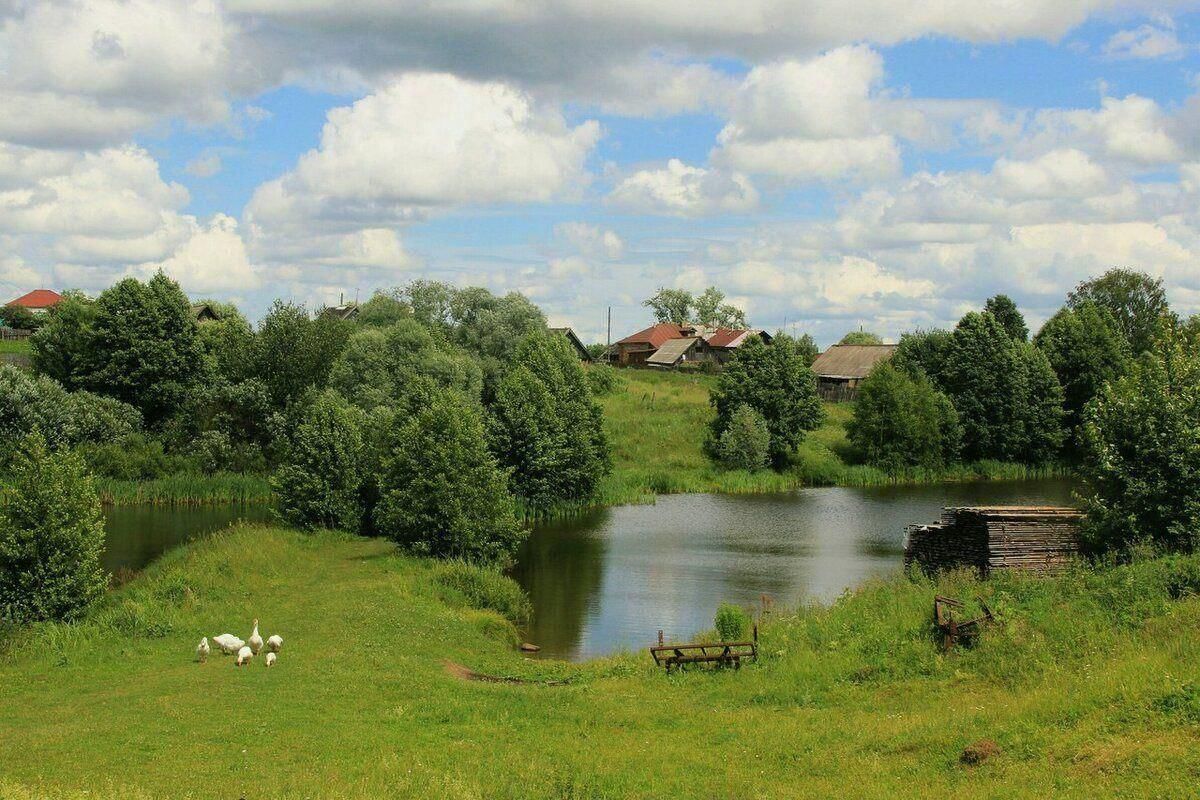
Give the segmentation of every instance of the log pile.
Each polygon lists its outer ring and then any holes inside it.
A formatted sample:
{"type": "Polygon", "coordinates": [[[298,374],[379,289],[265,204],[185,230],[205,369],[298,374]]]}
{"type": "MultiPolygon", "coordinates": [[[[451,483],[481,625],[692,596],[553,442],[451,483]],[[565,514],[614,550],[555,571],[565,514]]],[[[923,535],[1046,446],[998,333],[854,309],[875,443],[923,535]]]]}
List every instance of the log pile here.
{"type": "Polygon", "coordinates": [[[908,529],[905,550],[905,567],[916,564],[929,573],[970,566],[983,578],[996,569],[1026,569],[1046,573],[1061,571],[1080,551],[1078,529],[1082,513],[1076,509],[1059,507],[1007,506],[945,508],[938,523],[912,526],[908,529]]]}

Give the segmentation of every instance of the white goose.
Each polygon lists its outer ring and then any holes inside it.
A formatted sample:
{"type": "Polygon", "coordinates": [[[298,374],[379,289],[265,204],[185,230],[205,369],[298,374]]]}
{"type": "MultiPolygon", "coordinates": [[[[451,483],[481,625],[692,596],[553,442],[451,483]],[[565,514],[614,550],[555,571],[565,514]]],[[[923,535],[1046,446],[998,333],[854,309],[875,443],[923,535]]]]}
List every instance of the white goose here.
{"type": "Polygon", "coordinates": [[[211,649],[207,637],[203,637],[197,647],[197,660],[202,663],[206,661],[211,649]]]}
{"type": "Polygon", "coordinates": [[[248,665],[253,657],[253,651],[247,646],[242,646],[237,653],[237,657],[235,662],[235,666],[241,666],[248,665]]]}
{"type": "Polygon", "coordinates": [[[258,626],[258,619],[256,618],[253,623],[253,631],[247,642],[254,655],[258,655],[261,650],[262,650],[264,643],[263,639],[259,633],[258,626]]]}
{"type": "Polygon", "coordinates": [[[283,642],[282,637],[278,635],[271,635],[266,642],[266,646],[269,651],[273,653],[277,653],[281,650],[283,642]]]}
{"type": "Polygon", "coordinates": [[[244,646],[245,642],[233,634],[226,633],[213,637],[213,642],[217,644],[226,655],[238,652],[239,649],[244,646]]]}
{"type": "Polygon", "coordinates": [[[277,654],[274,652],[268,652],[265,657],[265,667],[272,667],[276,662],[277,658],[277,654]]]}

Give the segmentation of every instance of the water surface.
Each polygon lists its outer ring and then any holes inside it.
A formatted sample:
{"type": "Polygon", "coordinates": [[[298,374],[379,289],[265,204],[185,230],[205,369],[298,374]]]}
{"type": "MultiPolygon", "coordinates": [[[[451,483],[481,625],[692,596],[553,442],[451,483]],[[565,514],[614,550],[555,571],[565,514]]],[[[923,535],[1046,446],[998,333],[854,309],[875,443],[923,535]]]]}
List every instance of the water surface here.
{"type": "Polygon", "coordinates": [[[580,659],[653,644],[658,629],[684,639],[710,627],[715,609],[723,601],[752,606],[765,594],[786,607],[810,599],[828,601],[866,579],[901,569],[905,527],[911,523],[936,521],[943,506],[977,504],[1072,504],[1072,482],[1052,481],[984,482],[915,487],[817,488],[776,495],[680,495],[659,497],[655,505],[616,507],[536,529],[523,546],[512,575],[531,594],[535,615],[527,636],[546,656],[580,659]]]}
{"type": "Polygon", "coordinates": [[[270,509],[264,505],[208,506],[144,506],[105,507],[106,547],[102,559],[103,566],[111,572],[140,570],[168,549],[224,528],[240,520],[253,521],[265,521],[270,519],[270,509]]]}

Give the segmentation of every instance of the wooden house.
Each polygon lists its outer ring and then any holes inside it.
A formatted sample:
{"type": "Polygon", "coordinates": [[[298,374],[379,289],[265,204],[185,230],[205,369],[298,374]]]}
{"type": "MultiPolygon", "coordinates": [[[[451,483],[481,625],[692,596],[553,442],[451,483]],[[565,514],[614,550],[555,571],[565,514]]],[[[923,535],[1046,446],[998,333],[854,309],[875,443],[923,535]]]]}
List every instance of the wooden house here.
{"type": "Polygon", "coordinates": [[[217,321],[219,318],[216,312],[210,304],[206,303],[196,304],[191,306],[191,312],[194,319],[198,324],[204,324],[210,322],[217,321]]]}
{"type": "Polygon", "coordinates": [[[897,345],[891,344],[873,345],[833,345],[813,362],[812,369],[817,376],[818,392],[823,399],[836,402],[853,400],[857,393],[858,386],[876,366],[890,358],[895,352],[897,345]]]}
{"type": "Polygon", "coordinates": [[[565,337],[572,346],[581,361],[590,362],[592,359],[586,347],[575,333],[571,327],[553,327],[549,329],[551,333],[565,337]]]}
{"type": "Polygon", "coordinates": [[[615,362],[623,366],[637,366],[674,367],[686,361],[713,361],[724,364],[739,347],[755,335],[769,344],[771,337],[766,332],[754,329],[713,328],[697,325],[679,325],[671,323],[659,323],[618,341],[615,346],[615,362]]]}

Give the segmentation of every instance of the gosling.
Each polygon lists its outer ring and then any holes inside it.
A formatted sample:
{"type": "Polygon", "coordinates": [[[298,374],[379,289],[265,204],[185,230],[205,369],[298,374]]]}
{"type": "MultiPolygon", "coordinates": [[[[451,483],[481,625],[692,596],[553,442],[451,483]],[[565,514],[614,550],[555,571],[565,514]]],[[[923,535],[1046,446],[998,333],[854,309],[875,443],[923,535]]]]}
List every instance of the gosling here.
{"type": "Polygon", "coordinates": [[[274,652],[268,652],[265,657],[265,666],[269,668],[273,666],[276,662],[277,658],[277,654],[274,652]]]}
{"type": "Polygon", "coordinates": [[[272,635],[267,639],[266,644],[267,649],[271,652],[276,653],[280,652],[283,642],[282,637],[278,635],[272,635]]]}
{"type": "Polygon", "coordinates": [[[202,638],[196,650],[198,663],[204,663],[209,655],[211,651],[207,636],[202,638]]]}
{"type": "Polygon", "coordinates": [[[250,647],[246,646],[242,646],[238,652],[236,657],[235,666],[241,666],[248,665],[253,657],[253,653],[250,647]]]}

